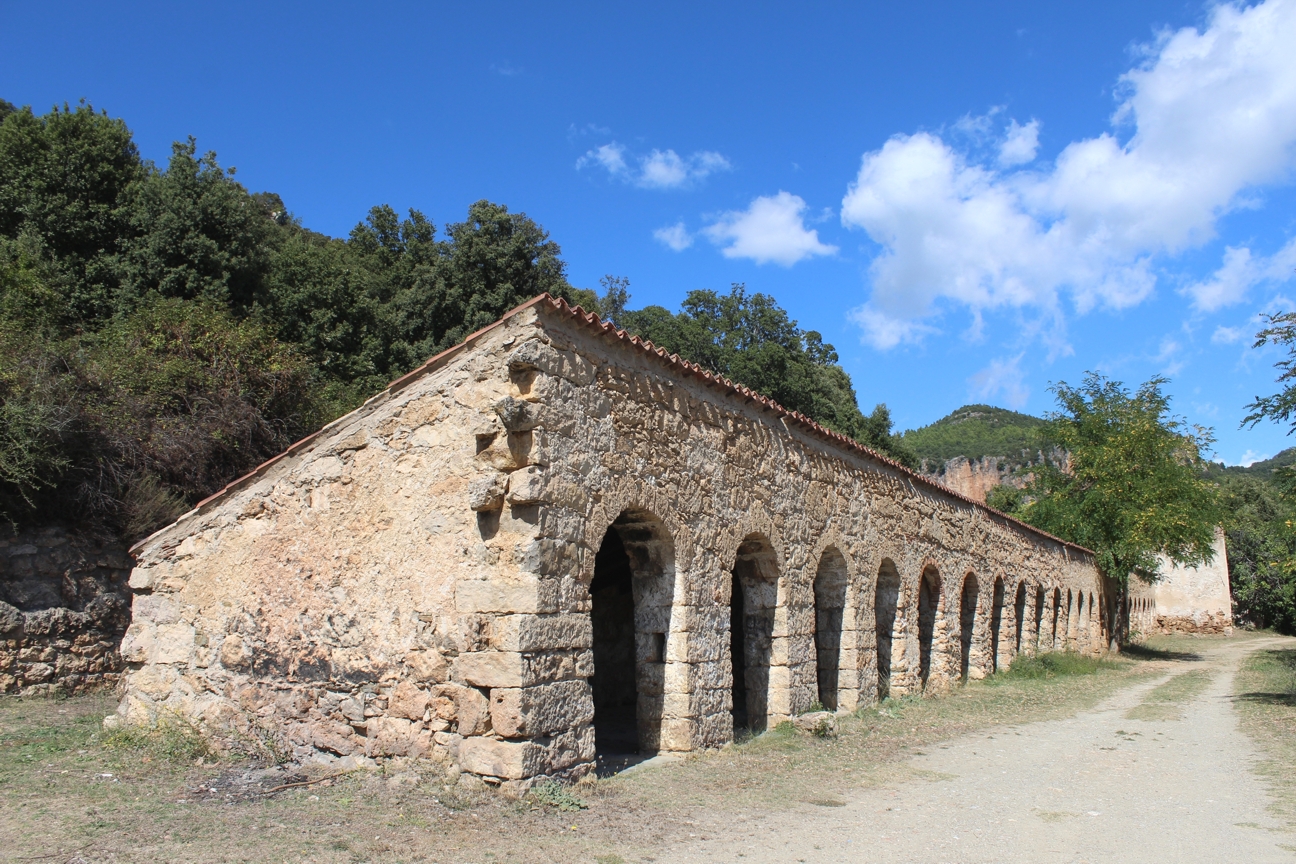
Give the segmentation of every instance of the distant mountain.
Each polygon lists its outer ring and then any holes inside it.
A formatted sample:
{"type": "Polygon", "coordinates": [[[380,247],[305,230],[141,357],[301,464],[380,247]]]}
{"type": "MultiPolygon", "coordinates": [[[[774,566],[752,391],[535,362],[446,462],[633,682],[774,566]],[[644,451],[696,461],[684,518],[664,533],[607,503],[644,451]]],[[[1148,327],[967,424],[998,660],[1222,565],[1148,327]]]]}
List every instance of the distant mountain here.
{"type": "Polygon", "coordinates": [[[1031,430],[1044,424],[1041,418],[983,404],[965,405],[930,425],[903,433],[903,441],[918,457],[925,473],[942,473],[945,463],[960,456],[974,462],[987,457],[997,457],[1001,465],[1015,467],[1038,459],[1031,446],[1031,430]]]}
{"type": "Polygon", "coordinates": [[[1276,469],[1296,463],[1296,447],[1286,449],[1269,459],[1256,462],[1249,466],[1226,466],[1220,462],[1213,462],[1207,463],[1207,477],[1218,477],[1222,475],[1251,475],[1269,478],[1276,469]]]}

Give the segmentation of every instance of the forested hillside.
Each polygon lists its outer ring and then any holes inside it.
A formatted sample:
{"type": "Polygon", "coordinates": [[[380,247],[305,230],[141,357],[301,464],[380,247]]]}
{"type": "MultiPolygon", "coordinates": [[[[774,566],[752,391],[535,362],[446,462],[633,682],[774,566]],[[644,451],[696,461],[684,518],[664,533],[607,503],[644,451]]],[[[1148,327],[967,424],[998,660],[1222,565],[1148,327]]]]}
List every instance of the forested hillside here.
{"type": "Polygon", "coordinates": [[[1031,432],[1046,423],[1043,419],[988,405],[975,404],[964,406],[927,426],[904,432],[902,442],[930,472],[939,471],[948,460],[960,456],[975,461],[987,456],[1000,457],[1003,462],[1013,467],[1033,461],[1038,444],[1032,445],[1031,432]]]}
{"type": "Polygon", "coordinates": [[[343,413],[420,362],[543,291],[609,314],[673,350],[874,446],[895,450],[885,407],[862,416],[848,377],[818,334],[802,331],[771,298],[736,288],[727,295],[696,291],[678,314],[659,307],[626,312],[626,280],[609,279],[604,297],[570,285],[559,246],[529,217],[485,200],[472,204],[464,220],[438,226],[416,209],[403,216],[388,206],[375,206],[344,239],[306,229],[274,192],[251,193],[192,139],[177,143],[164,167],[141,158],[126,123],[83,104],[41,114],[0,101],[0,517],[15,527],[56,522],[131,539],[145,535],[298,438],[343,413]]]}

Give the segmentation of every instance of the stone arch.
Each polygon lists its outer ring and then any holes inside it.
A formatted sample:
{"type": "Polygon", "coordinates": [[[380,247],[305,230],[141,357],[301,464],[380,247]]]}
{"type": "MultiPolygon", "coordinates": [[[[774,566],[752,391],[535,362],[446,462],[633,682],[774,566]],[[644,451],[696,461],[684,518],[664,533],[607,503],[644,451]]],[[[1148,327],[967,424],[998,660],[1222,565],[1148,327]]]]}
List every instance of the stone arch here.
{"type": "Polygon", "coordinates": [[[1084,591],[1080,591],[1077,595],[1075,611],[1075,636],[1077,644],[1081,648],[1086,647],[1088,631],[1088,623],[1085,616],[1086,611],[1084,591]]]}
{"type": "Polygon", "coordinates": [[[631,508],[624,511],[609,525],[596,553],[589,591],[592,638],[593,672],[590,681],[594,706],[595,745],[600,759],[635,753],[654,753],[660,749],[664,702],[664,683],[676,579],[674,538],[661,519],[649,510],[631,508]]]}
{"type": "Polygon", "coordinates": [[[922,572],[918,592],[918,615],[919,685],[924,690],[927,686],[932,672],[933,648],[936,620],[940,611],[941,599],[941,582],[938,569],[933,565],[927,565],[922,572]]]}
{"type": "Polygon", "coordinates": [[[978,580],[973,572],[968,572],[964,578],[960,598],[959,624],[960,628],[960,658],[959,679],[965,683],[968,679],[972,662],[973,640],[975,630],[978,601],[978,580]]]}
{"type": "Polygon", "coordinates": [[[1005,583],[1003,577],[999,575],[993,583],[990,627],[990,670],[992,674],[998,671],[1003,614],[1005,603],[1005,583]]]}
{"type": "Polygon", "coordinates": [[[1043,624],[1046,602],[1046,594],[1044,586],[1040,585],[1035,588],[1035,600],[1033,612],[1033,638],[1035,651],[1043,650],[1043,624]]]}
{"type": "Polygon", "coordinates": [[[1014,622],[1015,626],[1014,645],[1014,655],[1021,653],[1023,644],[1023,636],[1025,628],[1025,622],[1027,594],[1025,581],[1019,581],[1017,587],[1014,600],[1014,622]]]}
{"type": "Polygon", "coordinates": [[[1051,600],[1051,625],[1050,636],[1051,638],[1049,650],[1056,650],[1058,646],[1058,633],[1059,619],[1061,611],[1061,593],[1060,588],[1055,587],[1052,593],[1051,600]]]}
{"type": "Polygon", "coordinates": [[[1069,587],[1066,592],[1064,611],[1063,634],[1063,647],[1067,650],[1072,650],[1075,642],[1075,617],[1074,613],[1075,609],[1075,600],[1073,592],[1069,587]]]}
{"type": "Polygon", "coordinates": [[[820,558],[813,585],[814,599],[814,633],[817,694],[818,700],[825,710],[837,711],[840,700],[843,635],[849,577],[845,558],[836,546],[828,546],[820,558]]]}
{"type": "Polygon", "coordinates": [[[767,725],[771,704],[770,681],[775,618],[779,597],[779,560],[774,547],[765,534],[753,533],[744,538],[735,553],[731,579],[730,610],[730,658],[732,674],[732,713],[735,735],[744,730],[763,731],[767,725]]]}
{"type": "Polygon", "coordinates": [[[877,674],[877,701],[885,700],[890,694],[890,687],[892,667],[892,651],[894,642],[896,617],[901,587],[901,578],[892,558],[883,558],[879,567],[874,603],[877,674]]]}

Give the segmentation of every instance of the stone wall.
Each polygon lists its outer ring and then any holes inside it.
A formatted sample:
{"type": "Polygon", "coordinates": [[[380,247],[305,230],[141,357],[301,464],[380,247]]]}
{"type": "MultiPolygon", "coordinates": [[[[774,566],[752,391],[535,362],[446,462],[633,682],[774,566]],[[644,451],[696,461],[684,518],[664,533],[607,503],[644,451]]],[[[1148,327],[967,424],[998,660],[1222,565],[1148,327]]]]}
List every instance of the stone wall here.
{"type": "Polygon", "coordinates": [[[1214,557],[1209,564],[1191,567],[1181,567],[1166,559],[1162,559],[1161,578],[1153,587],[1154,605],[1154,617],[1147,632],[1168,633],[1227,634],[1232,632],[1232,603],[1225,537],[1223,530],[1217,528],[1214,546],[1214,557]]]}
{"type": "Polygon", "coordinates": [[[133,562],[122,546],[77,535],[58,526],[42,530],[0,534],[0,692],[40,693],[55,690],[74,692],[93,687],[116,684],[121,668],[118,646],[129,622],[129,591],[126,583],[133,562]]]}
{"type": "Polygon", "coordinates": [[[497,781],[584,774],[613,735],[605,711],[628,711],[629,735],[643,751],[686,751],[732,741],[736,721],[762,729],[824,702],[844,711],[889,695],[941,689],[1005,666],[1018,651],[1104,648],[1100,582],[1090,554],[996,514],[800,417],[547,298],[538,298],[438,358],[136,547],[133,620],[121,651],[130,668],[119,716],[142,724],[174,711],[239,734],[275,735],[301,759],[425,754],[497,781]],[[624,615],[634,642],[600,648],[599,639],[611,614],[624,615]],[[622,710],[608,694],[626,687],[635,695],[622,710]]]}

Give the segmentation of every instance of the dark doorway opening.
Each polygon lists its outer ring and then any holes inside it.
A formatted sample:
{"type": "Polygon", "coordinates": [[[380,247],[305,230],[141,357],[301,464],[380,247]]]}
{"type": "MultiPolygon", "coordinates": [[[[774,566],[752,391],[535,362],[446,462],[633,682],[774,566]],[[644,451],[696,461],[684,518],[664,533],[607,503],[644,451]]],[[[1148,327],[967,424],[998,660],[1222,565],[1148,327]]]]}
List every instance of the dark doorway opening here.
{"type": "Polygon", "coordinates": [[[938,572],[929,566],[923,573],[920,583],[918,603],[919,669],[920,685],[925,688],[930,677],[932,660],[932,649],[936,616],[938,609],[940,587],[938,572]]]}
{"type": "Polygon", "coordinates": [[[1045,611],[1046,598],[1045,589],[1041,586],[1036,588],[1035,604],[1033,615],[1034,628],[1033,632],[1036,650],[1039,651],[1045,650],[1043,646],[1044,635],[1043,630],[1043,618],[1045,611]]]}
{"type": "Polygon", "coordinates": [[[962,589],[960,604],[960,680],[966,682],[969,674],[978,598],[978,583],[975,575],[969,574],[965,578],[962,589]]]}
{"type": "Polygon", "coordinates": [[[1052,621],[1051,628],[1051,643],[1048,650],[1056,650],[1058,643],[1058,632],[1059,618],[1061,610],[1061,594],[1060,589],[1055,588],[1052,600],[1052,604],[1051,617],[1052,621]]]}
{"type": "Polygon", "coordinates": [[[1003,612],[1005,603],[1005,587],[1002,577],[998,577],[995,581],[993,591],[991,622],[991,673],[997,672],[998,669],[1003,612]]]}
{"type": "Polygon", "coordinates": [[[815,637],[818,701],[825,710],[836,711],[838,706],[840,656],[848,576],[845,559],[837,549],[830,547],[822,556],[814,584],[815,606],[815,637]]]}
{"type": "Polygon", "coordinates": [[[609,528],[595,559],[595,574],[590,586],[594,671],[591,681],[593,691],[596,749],[601,754],[633,754],[638,752],[637,703],[633,577],[629,556],[616,530],[609,528]]]}
{"type": "Polygon", "coordinates": [[[626,510],[609,527],[595,557],[594,575],[590,585],[593,669],[590,681],[594,706],[594,726],[598,773],[605,775],[618,771],[658,751],[664,707],[665,668],[674,588],[674,565],[672,540],[662,521],[646,511],[626,510]]]}
{"type": "Polygon", "coordinates": [[[875,628],[877,651],[877,697],[879,702],[888,698],[890,694],[894,629],[900,590],[900,578],[893,562],[889,559],[884,559],[879,569],[875,595],[875,628]]]}
{"type": "Polygon", "coordinates": [[[735,738],[744,733],[759,733],[766,729],[769,709],[769,684],[773,629],[778,589],[777,565],[772,546],[760,535],[751,535],[739,547],[733,571],[730,617],[730,641],[733,682],[733,716],[735,738]]]}
{"type": "Polygon", "coordinates": [[[1014,606],[1015,636],[1014,655],[1021,653],[1025,624],[1026,592],[1025,583],[1019,582],[1015,597],[1014,606]]]}

